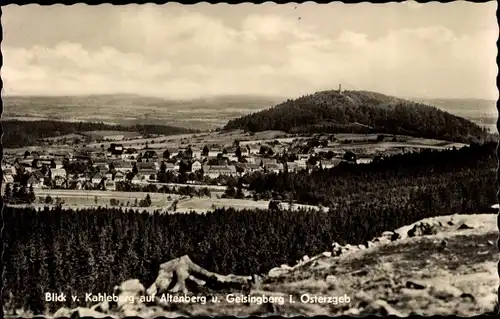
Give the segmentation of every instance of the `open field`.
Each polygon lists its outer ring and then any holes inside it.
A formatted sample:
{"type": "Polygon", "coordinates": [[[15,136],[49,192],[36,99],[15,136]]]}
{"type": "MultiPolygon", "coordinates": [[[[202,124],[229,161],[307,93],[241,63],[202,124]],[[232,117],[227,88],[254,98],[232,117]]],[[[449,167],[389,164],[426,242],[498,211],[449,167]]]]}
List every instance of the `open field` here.
{"type": "Polygon", "coordinates": [[[45,198],[48,194],[55,200],[56,196],[60,198],[68,205],[97,205],[99,206],[110,205],[110,200],[114,198],[121,203],[125,203],[129,202],[132,205],[137,198],[138,201],[142,200],[149,194],[152,202],[151,206],[158,207],[168,207],[176,198],[180,198],[181,196],[174,194],[151,193],[139,192],[100,191],[78,190],[43,189],[35,190],[38,203],[39,198],[45,198]]]}
{"type": "MultiPolygon", "coordinates": [[[[195,197],[191,198],[173,194],[137,192],[101,191],[71,190],[46,189],[34,191],[37,198],[33,207],[42,207],[46,204],[41,204],[39,200],[44,200],[47,195],[50,195],[54,200],[58,197],[62,199],[67,207],[76,208],[86,208],[100,206],[110,206],[110,199],[116,199],[121,203],[133,205],[135,200],[139,201],[143,199],[149,194],[152,202],[150,210],[166,209],[177,199],[179,200],[176,212],[180,213],[193,211],[198,212],[206,212],[215,208],[230,207],[237,209],[267,209],[269,205],[269,200],[262,200],[256,201],[249,199],[232,199],[216,198],[216,194],[220,196],[223,192],[213,193],[211,198],[204,197],[202,198],[195,197]]],[[[315,206],[298,204],[293,204],[291,208],[295,210],[300,208],[313,209],[319,209],[315,206]]],[[[282,203],[283,208],[289,208],[290,206],[286,203],[282,203]]],[[[127,209],[131,207],[124,207],[127,209]]]]}

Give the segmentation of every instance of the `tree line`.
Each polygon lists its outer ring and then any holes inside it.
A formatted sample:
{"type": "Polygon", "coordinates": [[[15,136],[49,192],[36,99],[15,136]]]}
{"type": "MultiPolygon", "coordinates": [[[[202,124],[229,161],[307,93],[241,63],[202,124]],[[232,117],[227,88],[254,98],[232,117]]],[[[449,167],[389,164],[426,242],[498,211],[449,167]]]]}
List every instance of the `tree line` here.
{"type": "Polygon", "coordinates": [[[487,130],[468,120],[451,114],[434,107],[420,103],[394,98],[372,92],[354,91],[347,91],[340,93],[336,91],[325,91],[300,97],[294,100],[290,99],[272,108],[230,120],[224,130],[243,129],[254,132],[269,130],[280,130],[293,133],[386,133],[465,142],[477,141],[484,139],[488,136],[487,130]]]}
{"type": "Polygon", "coordinates": [[[34,121],[8,120],[2,121],[3,133],[2,142],[4,147],[11,148],[37,145],[40,139],[60,136],[68,134],[75,134],[83,132],[104,130],[109,131],[122,131],[137,132],[144,135],[155,134],[171,135],[176,134],[193,133],[198,131],[179,127],[163,125],[133,125],[129,126],[119,125],[110,125],[102,123],[86,122],[70,122],[46,120],[34,121]]]}

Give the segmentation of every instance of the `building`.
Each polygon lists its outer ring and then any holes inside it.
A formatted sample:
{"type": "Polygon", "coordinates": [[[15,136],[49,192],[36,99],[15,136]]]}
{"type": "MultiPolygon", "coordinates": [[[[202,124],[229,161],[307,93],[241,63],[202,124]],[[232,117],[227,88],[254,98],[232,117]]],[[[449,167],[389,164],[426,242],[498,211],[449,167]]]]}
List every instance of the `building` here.
{"type": "Polygon", "coordinates": [[[356,161],[357,164],[368,164],[372,162],[374,160],[370,158],[358,158],[356,161]]]}
{"type": "Polygon", "coordinates": [[[114,176],[114,181],[118,182],[122,182],[125,181],[126,177],[126,174],[125,173],[121,171],[117,171],[114,176]]]}
{"type": "Polygon", "coordinates": [[[299,170],[299,167],[297,163],[295,162],[287,162],[288,173],[289,172],[295,172],[299,170]]]}
{"type": "Polygon", "coordinates": [[[229,166],[225,165],[227,166],[206,166],[203,168],[204,174],[205,175],[209,176],[211,178],[216,178],[220,176],[236,176],[237,172],[235,167],[233,166],[229,166]]]}
{"type": "Polygon", "coordinates": [[[67,187],[67,181],[65,177],[61,176],[56,176],[53,180],[55,186],[65,188],[67,187]]]}
{"type": "Polygon", "coordinates": [[[3,180],[5,184],[8,183],[12,183],[14,182],[14,178],[11,174],[7,173],[2,174],[3,176],[3,180]]]}
{"type": "Polygon", "coordinates": [[[271,164],[273,163],[264,165],[264,168],[269,172],[275,173],[279,173],[279,172],[283,171],[283,164],[271,164]]]}
{"type": "Polygon", "coordinates": [[[295,161],[295,162],[297,166],[298,170],[306,169],[307,167],[307,160],[299,160],[295,161]]]}
{"type": "Polygon", "coordinates": [[[126,172],[131,171],[132,171],[133,167],[131,162],[127,161],[120,160],[118,161],[114,161],[112,164],[116,172],[128,173],[126,172]]]}
{"type": "Polygon", "coordinates": [[[197,147],[193,147],[192,150],[192,157],[196,159],[200,159],[202,154],[202,150],[201,149],[197,147]]]}
{"type": "Polygon", "coordinates": [[[192,163],[191,167],[191,171],[194,172],[198,171],[202,169],[202,164],[198,161],[194,161],[196,162],[192,163]]]}
{"type": "Polygon", "coordinates": [[[142,159],[151,160],[157,160],[159,158],[157,152],[153,150],[146,150],[142,156],[142,159]]]}
{"type": "Polygon", "coordinates": [[[150,162],[137,162],[136,164],[138,172],[138,175],[146,176],[148,180],[156,180],[156,176],[157,172],[155,164],[150,162]]]}
{"type": "Polygon", "coordinates": [[[95,185],[96,185],[100,184],[104,177],[101,173],[98,173],[94,175],[91,179],[91,183],[95,185]]]}
{"type": "Polygon", "coordinates": [[[104,186],[106,190],[115,191],[116,189],[116,181],[110,180],[112,179],[107,179],[106,181],[105,179],[104,186]]]}
{"type": "Polygon", "coordinates": [[[321,159],[320,164],[323,169],[329,169],[335,167],[341,163],[342,161],[342,159],[334,158],[330,160],[322,160],[321,159]]]}
{"type": "Polygon", "coordinates": [[[238,163],[240,164],[235,164],[243,170],[244,174],[248,173],[249,174],[262,170],[262,169],[258,164],[250,163],[238,163]]]}
{"type": "MultiPolygon", "coordinates": [[[[167,171],[175,171],[176,169],[176,165],[172,164],[174,163],[169,162],[165,162],[166,170],[167,171]]],[[[178,165],[177,167],[177,171],[179,169],[178,165]]]]}
{"type": "Polygon", "coordinates": [[[272,158],[261,158],[261,163],[263,167],[265,167],[269,165],[274,165],[278,164],[276,159],[272,158]]]}
{"type": "Polygon", "coordinates": [[[66,178],[67,177],[67,173],[65,169],[61,169],[53,168],[55,169],[51,169],[52,178],[54,178],[58,176],[66,178]]]}
{"type": "Polygon", "coordinates": [[[116,156],[121,156],[124,152],[124,148],[122,144],[111,143],[109,148],[108,151],[109,151],[111,155],[116,156]]]}
{"type": "Polygon", "coordinates": [[[34,174],[32,174],[29,178],[27,182],[27,186],[30,187],[36,188],[40,188],[43,186],[44,178],[36,178],[38,177],[34,174]]]}

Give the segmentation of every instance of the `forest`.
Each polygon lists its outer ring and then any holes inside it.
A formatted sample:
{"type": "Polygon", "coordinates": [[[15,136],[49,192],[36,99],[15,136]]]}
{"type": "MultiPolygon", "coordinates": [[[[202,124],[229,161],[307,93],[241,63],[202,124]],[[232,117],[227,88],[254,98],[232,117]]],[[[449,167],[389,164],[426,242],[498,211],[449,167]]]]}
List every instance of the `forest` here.
{"type": "Polygon", "coordinates": [[[136,132],[142,134],[156,134],[171,135],[176,134],[191,133],[196,131],[179,127],[160,125],[136,125],[130,126],[114,125],[110,125],[102,123],[78,122],[69,122],[45,120],[35,121],[3,120],[2,125],[3,135],[2,139],[3,147],[9,148],[13,148],[36,145],[37,141],[40,139],[90,131],[96,131],[100,130],[111,131],[121,131],[136,132]]]}
{"type": "Polygon", "coordinates": [[[378,133],[397,134],[469,143],[485,139],[489,136],[487,130],[468,120],[451,114],[432,106],[392,97],[376,93],[363,91],[345,91],[341,93],[337,91],[323,91],[308,95],[292,100],[290,99],[269,109],[243,116],[229,121],[224,130],[242,129],[253,132],[269,130],[280,130],[292,133],[378,133]]]}
{"type": "Polygon", "coordinates": [[[159,264],[188,253],[196,263],[210,270],[221,273],[247,274],[264,273],[281,264],[293,264],[305,254],[310,256],[328,250],[333,241],[355,244],[365,243],[385,231],[394,229],[427,217],[455,213],[491,212],[490,206],[496,202],[495,144],[484,144],[460,150],[403,155],[397,158],[388,158],[372,164],[345,166],[324,171],[313,172],[310,177],[305,173],[268,177],[251,182],[251,188],[258,194],[284,189],[279,196],[296,198],[305,202],[322,203],[331,207],[329,212],[295,210],[251,210],[217,209],[207,214],[149,214],[130,210],[123,212],[119,208],[69,209],[58,208],[39,210],[6,206],[3,213],[5,226],[3,230],[5,277],[4,299],[10,294],[13,307],[43,311],[45,306],[41,296],[43,292],[81,293],[86,291],[109,292],[115,284],[130,278],[137,278],[147,287],[154,281],[159,264]]]}

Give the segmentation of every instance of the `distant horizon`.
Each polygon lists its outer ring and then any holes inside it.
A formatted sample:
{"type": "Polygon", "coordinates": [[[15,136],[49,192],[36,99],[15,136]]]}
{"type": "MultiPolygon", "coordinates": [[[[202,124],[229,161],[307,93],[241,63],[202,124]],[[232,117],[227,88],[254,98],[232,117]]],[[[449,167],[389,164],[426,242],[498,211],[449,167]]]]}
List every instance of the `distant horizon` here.
{"type": "MultiPolygon", "coordinates": [[[[296,96],[286,96],[257,94],[217,94],[180,98],[172,97],[172,98],[153,95],[149,95],[137,93],[109,93],[61,94],[7,94],[2,91],[2,97],[39,97],[43,98],[50,97],[79,97],[102,96],[130,96],[159,99],[167,101],[190,101],[213,98],[238,97],[256,98],[283,99],[283,100],[300,98],[300,96],[312,94],[324,91],[334,91],[337,89],[332,89],[330,90],[320,90],[296,96]]],[[[422,100],[479,100],[496,102],[498,99],[485,98],[481,97],[453,97],[439,96],[435,97],[417,96],[402,96],[394,95],[382,92],[361,89],[357,90],[350,89],[342,90],[343,91],[363,91],[377,93],[402,99],[415,100],[421,99],[422,100]]]]}

